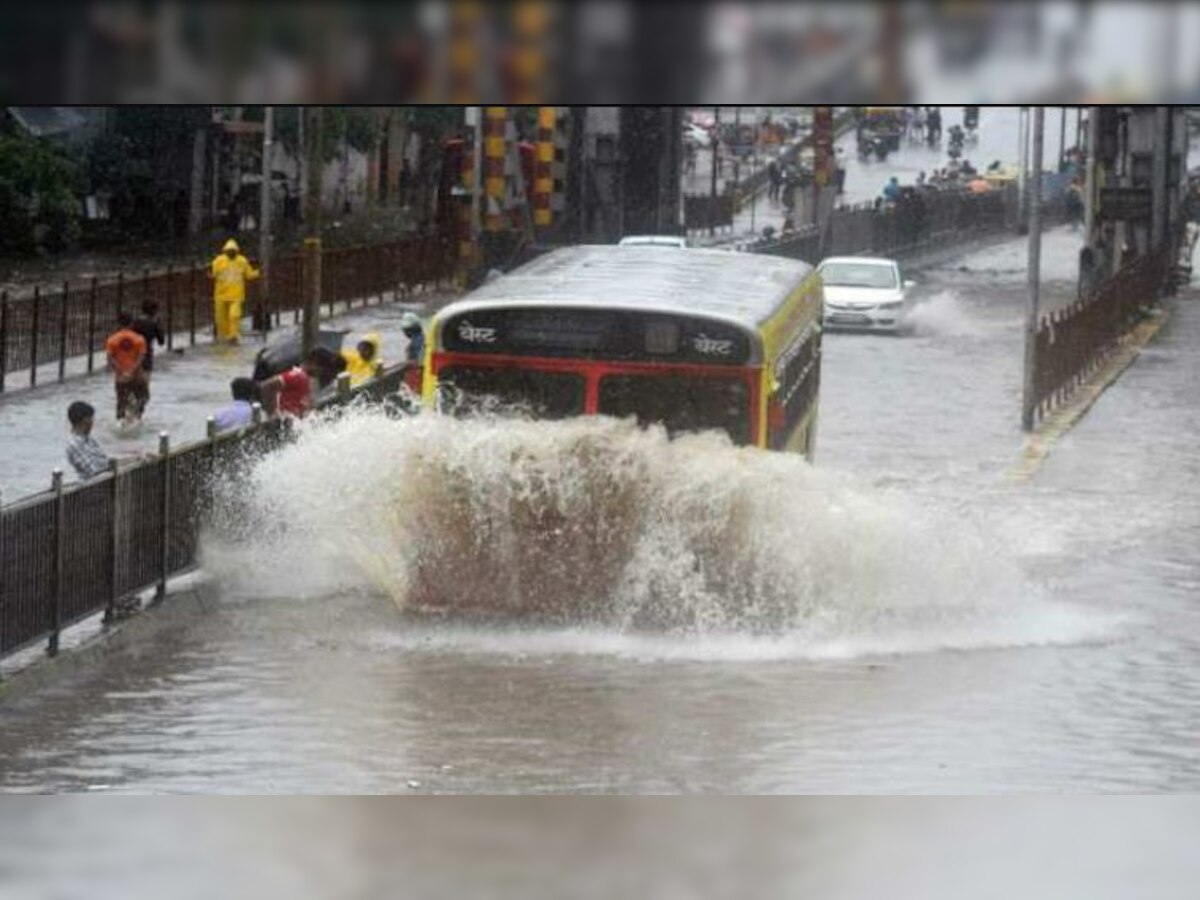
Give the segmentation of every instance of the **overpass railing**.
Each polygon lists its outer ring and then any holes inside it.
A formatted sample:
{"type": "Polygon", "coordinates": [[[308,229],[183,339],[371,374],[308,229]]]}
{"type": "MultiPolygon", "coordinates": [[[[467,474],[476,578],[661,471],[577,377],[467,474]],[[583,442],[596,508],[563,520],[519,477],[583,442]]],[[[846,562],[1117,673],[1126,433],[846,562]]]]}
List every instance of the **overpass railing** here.
{"type": "MultiPolygon", "coordinates": [[[[247,428],[218,434],[211,422],[207,439],[173,447],[163,435],[157,456],[129,465],[114,464],[106,474],[77,484],[64,485],[61,472],[54,473],[51,490],[0,507],[0,658],[45,640],[49,654],[56,654],[63,629],[101,612],[109,622],[124,599],[156,587],[161,598],[168,580],[196,566],[200,530],[211,507],[217,478],[235,477],[253,459],[292,440],[291,419],[262,419],[247,428]]],[[[397,393],[409,367],[399,365],[353,391],[343,383],[319,405],[325,410],[354,401],[377,402],[397,393]]]]}
{"type": "Polygon", "coordinates": [[[838,208],[831,214],[824,236],[816,226],[809,225],[795,231],[749,243],[742,248],[748,251],[795,258],[814,264],[826,256],[845,255],[874,255],[901,256],[974,240],[987,235],[1011,230],[1016,199],[1015,188],[976,194],[963,190],[933,190],[917,193],[896,204],[883,206],[868,203],[838,208]]]}
{"type": "MultiPolygon", "coordinates": [[[[48,376],[60,382],[67,376],[67,360],[86,358],[87,373],[105,365],[103,343],[115,328],[119,311],[137,313],[146,299],[158,302],[170,350],[186,341],[190,346],[213,329],[212,289],[205,266],[194,264],[152,273],[146,269],[135,275],[118,274],[115,278],[63,284],[54,288],[36,287],[30,294],[14,298],[0,293],[0,392],[15,385],[14,374],[27,371],[26,385],[37,386],[41,367],[58,365],[48,376]]],[[[331,314],[338,303],[348,308],[418,287],[437,286],[454,276],[454,246],[439,235],[421,235],[373,244],[325,249],[322,258],[322,300],[331,314]]],[[[271,261],[269,297],[261,297],[261,282],[249,282],[245,314],[259,310],[278,326],[288,313],[298,322],[303,304],[303,255],[296,253],[279,256],[271,261]]]]}

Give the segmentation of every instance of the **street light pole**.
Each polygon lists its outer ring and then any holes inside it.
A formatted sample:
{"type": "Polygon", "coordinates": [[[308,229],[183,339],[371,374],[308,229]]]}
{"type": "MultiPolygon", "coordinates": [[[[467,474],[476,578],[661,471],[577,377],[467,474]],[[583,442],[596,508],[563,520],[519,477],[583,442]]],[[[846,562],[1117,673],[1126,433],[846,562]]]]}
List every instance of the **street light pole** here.
{"type": "Polygon", "coordinates": [[[1017,230],[1019,234],[1025,233],[1027,225],[1027,204],[1028,130],[1028,116],[1029,108],[1022,105],[1019,109],[1018,136],[1018,177],[1017,230]]]}
{"type": "Polygon", "coordinates": [[[718,162],[719,140],[720,106],[714,106],[714,121],[711,139],[710,138],[711,175],[709,218],[709,235],[713,236],[715,232],[715,211],[718,182],[718,162]]]}
{"type": "Polygon", "coordinates": [[[319,334],[319,314],[321,298],[321,270],[322,256],[321,223],[322,137],[324,108],[320,106],[304,107],[303,114],[308,119],[305,130],[306,144],[305,150],[307,185],[305,220],[307,236],[304,241],[305,271],[306,275],[302,340],[305,355],[317,346],[319,334]]]}
{"type": "Polygon", "coordinates": [[[1036,394],[1036,344],[1040,306],[1041,207],[1042,196],[1041,185],[1041,174],[1044,134],[1044,107],[1036,106],[1033,113],[1032,179],[1030,189],[1028,264],[1028,302],[1025,332],[1025,346],[1022,425],[1025,431],[1033,431],[1037,401],[1036,394]]]}
{"type": "Polygon", "coordinates": [[[274,108],[268,104],[264,109],[264,126],[262,148],[262,180],[260,196],[259,233],[259,249],[260,277],[258,321],[260,333],[265,337],[270,327],[270,290],[269,286],[271,243],[271,207],[272,203],[271,162],[273,143],[273,130],[274,108]]]}

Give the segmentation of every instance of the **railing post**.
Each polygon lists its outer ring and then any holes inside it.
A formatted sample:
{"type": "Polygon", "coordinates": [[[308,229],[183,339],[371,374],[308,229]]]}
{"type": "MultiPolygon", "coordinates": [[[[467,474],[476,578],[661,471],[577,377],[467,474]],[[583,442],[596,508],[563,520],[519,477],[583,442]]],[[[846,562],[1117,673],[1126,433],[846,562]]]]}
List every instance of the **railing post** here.
{"type": "Polygon", "coordinates": [[[193,261],[189,276],[189,288],[188,292],[189,298],[190,332],[190,346],[195,346],[196,342],[197,318],[197,292],[198,272],[196,264],[193,261]]]}
{"type": "Polygon", "coordinates": [[[90,375],[94,370],[94,360],[97,293],[98,287],[97,278],[92,276],[89,292],[87,320],[87,371],[90,375]]]}
{"type": "Polygon", "coordinates": [[[0,392],[3,392],[5,388],[8,357],[8,343],[9,307],[8,292],[0,292],[0,392]]]}
{"type": "Polygon", "coordinates": [[[30,350],[30,387],[36,386],[37,380],[38,348],[38,338],[40,327],[40,287],[35,286],[32,303],[32,316],[30,350]]]}
{"type": "Polygon", "coordinates": [[[108,518],[109,568],[108,598],[103,618],[104,624],[110,624],[114,618],[118,594],[120,516],[119,501],[119,469],[116,459],[110,461],[109,469],[111,477],[110,484],[110,514],[108,518]]]}
{"type": "Polygon", "coordinates": [[[52,490],[54,494],[54,544],[55,562],[53,580],[53,595],[51,612],[50,633],[47,649],[47,655],[54,656],[58,653],[62,614],[62,602],[64,566],[64,515],[63,470],[54,468],[52,475],[52,490]]]}
{"type": "Polygon", "coordinates": [[[0,490],[0,650],[5,646],[4,635],[6,615],[4,605],[5,590],[4,577],[4,568],[2,562],[4,558],[4,550],[6,539],[3,510],[3,494],[0,490]]]}
{"type": "Polygon", "coordinates": [[[171,523],[170,519],[171,501],[171,460],[169,435],[165,431],[160,433],[158,450],[160,459],[159,463],[161,472],[160,525],[160,556],[159,579],[153,604],[161,603],[165,599],[167,582],[169,574],[169,555],[171,523]]]}
{"type": "Polygon", "coordinates": [[[59,330],[59,353],[58,382],[63,382],[65,378],[65,369],[67,354],[68,317],[69,301],[69,282],[63,281],[59,330]]]}

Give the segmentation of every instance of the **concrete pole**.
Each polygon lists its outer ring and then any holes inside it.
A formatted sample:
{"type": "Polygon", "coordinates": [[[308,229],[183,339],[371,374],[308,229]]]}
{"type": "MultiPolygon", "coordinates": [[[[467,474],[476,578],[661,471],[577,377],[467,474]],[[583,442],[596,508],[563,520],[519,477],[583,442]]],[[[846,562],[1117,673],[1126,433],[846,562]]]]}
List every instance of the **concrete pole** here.
{"type": "Polygon", "coordinates": [[[470,123],[473,127],[473,179],[471,199],[471,230],[472,242],[477,252],[482,221],[481,217],[483,186],[483,107],[477,106],[472,108],[470,114],[472,118],[470,123]]]}
{"type": "Polygon", "coordinates": [[[1167,180],[1169,167],[1168,162],[1170,154],[1169,123],[1170,107],[1161,105],[1154,107],[1154,145],[1152,161],[1152,211],[1150,248],[1152,252],[1162,249],[1166,232],[1167,212],[1169,205],[1167,180]]]}
{"type": "MultiPolygon", "coordinates": [[[[711,180],[710,195],[713,199],[711,204],[715,204],[715,199],[718,193],[718,163],[719,139],[720,106],[713,107],[714,115],[714,124],[710,144],[711,168],[711,180]]],[[[709,235],[713,236],[715,232],[715,227],[710,217],[709,235]]]]}
{"type": "Polygon", "coordinates": [[[1019,108],[1018,137],[1018,205],[1017,228],[1018,234],[1025,234],[1027,225],[1028,139],[1028,107],[1023,106],[1019,108]]]}
{"type": "Polygon", "coordinates": [[[259,266],[261,274],[260,278],[258,319],[261,332],[265,336],[270,324],[270,280],[272,183],[271,178],[272,164],[274,108],[269,105],[264,108],[264,127],[262,147],[262,183],[260,193],[259,238],[259,266]]]}
{"type": "Polygon", "coordinates": [[[1094,247],[1096,240],[1095,229],[1097,200],[1098,202],[1097,154],[1099,135],[1099,122],[1098,107],[1093,106],[1088,108],[1086,169],[1085,174],[1085,218],[1084,225],[1086,245],[1094,247]]]}
{"type": "Polygon", "coordinates": [[[1060,134],[1058,158],[1058,171],[1062,171],[1065,158],[1065,136],[1067,124],[1067,108],[1064,106],[1060,108],[1060,134]]]}
{"type": "Polygon", "coordinates": [[[1022,426],[1027,431],[1031,431],[1034,426],[1037,401],[1035,376],[1036,368],[1036,337],[1040,312],[1041,200],[1041,171],[1044,135],[1044,107],[1038,106],[1034,108],[1033,122],[1032,183],[1030,187],[1030,219],[1028,253],[1028,302],[1025,335],[1025,353],[1022,426]]]}

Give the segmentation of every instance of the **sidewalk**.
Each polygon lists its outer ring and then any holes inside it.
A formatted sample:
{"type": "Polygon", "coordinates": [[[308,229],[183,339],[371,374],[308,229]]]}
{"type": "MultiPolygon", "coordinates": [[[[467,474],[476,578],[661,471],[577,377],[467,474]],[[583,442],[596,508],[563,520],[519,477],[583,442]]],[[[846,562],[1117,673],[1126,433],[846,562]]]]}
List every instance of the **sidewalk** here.
{"type": "MultiPolygon", "coordinates": [[[[151,401],[142,424],[130,434],[116,429],[114,421],[114,394],[111,376],[100,366],[96,374],[69,378],[64,384],[47,384],[32,391],[18,390],[0,396],[0,496],[5,504],[49,487],[52,469],[62,468],[68,482],[76,479],[65,459],[67,432],[65,408],[75,400],[86,400],[98,409],[94,436],[110,454],[120,456],[136,454],[157,448],[159,432],[168,432],[173,443],[203,438],[208,415],[229,400],[229,383],[234,377],[251,374],[254,357],[264,344],[255,334],[246,334],[241,346],[200,345],[170,353],[160,348],[156,353],[151,401]]],[[[400,330],[400,317],[409,309],[423,315],[447,301],[447,294],[431,293],[416,298],[419,302],[393,303],[353,310],[322,321],[325,327],[349,330],[345,346],[352,346],[357,337],[372,330],[382,335],[384,362],[400,360],[407,342],[400,330]]],[[[271,333],[269,341],[276,341],[295,327],[288,324],[271,333]]]]}

